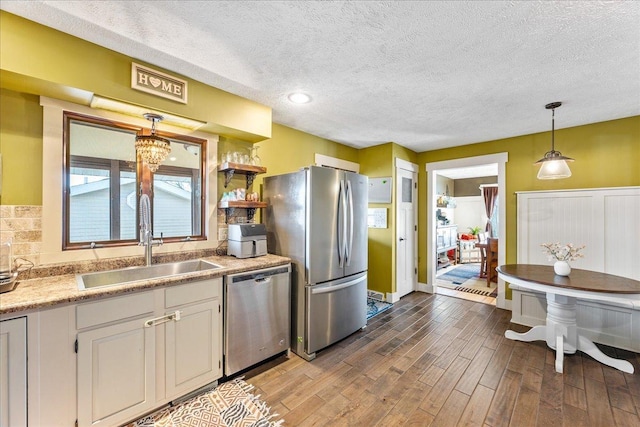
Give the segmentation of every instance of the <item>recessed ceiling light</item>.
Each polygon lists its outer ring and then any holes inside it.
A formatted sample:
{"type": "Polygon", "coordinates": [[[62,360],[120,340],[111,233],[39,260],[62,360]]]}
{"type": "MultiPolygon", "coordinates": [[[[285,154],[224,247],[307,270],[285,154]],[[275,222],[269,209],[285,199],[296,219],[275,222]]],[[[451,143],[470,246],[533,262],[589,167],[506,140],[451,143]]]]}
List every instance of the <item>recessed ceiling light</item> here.
{"type": "Polygon", "coordinates": [[[288,97],[289,100],[294,103],[301,104],[307,103],[311,101],[311,97],[308,94],[300,92],[291,93],[288,97]]]}

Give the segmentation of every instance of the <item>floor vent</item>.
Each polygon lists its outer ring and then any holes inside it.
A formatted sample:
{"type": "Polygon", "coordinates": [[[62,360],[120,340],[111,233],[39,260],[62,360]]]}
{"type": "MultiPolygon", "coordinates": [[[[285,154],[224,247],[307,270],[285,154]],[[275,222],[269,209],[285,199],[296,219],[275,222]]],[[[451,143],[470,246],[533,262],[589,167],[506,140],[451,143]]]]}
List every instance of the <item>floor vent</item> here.
{"type": "Polygon", "coordinates": [[[375,299],[381,301],[385,301],[384,297],[384,293],[376,291],[371,290],[367,290],[367,294],[369,298],[375,299]]]}

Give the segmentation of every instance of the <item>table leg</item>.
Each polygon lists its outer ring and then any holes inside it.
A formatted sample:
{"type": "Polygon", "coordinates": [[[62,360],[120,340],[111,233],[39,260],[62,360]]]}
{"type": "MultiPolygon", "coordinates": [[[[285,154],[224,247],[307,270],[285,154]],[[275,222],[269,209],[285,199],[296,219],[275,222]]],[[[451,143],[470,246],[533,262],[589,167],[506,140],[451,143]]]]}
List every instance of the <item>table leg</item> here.
{"type": "Polygon", "coordinates": [[[556,347],[556,351],[555,368],[556,372],[561,373],[563,372],[564,346],[564,342],[567,332],[567,327],[560,325],[556,325],[555,331],[556,347]]]}
{"type": "Polygon", "coordinates": [[[528,331],[524,333],[518,333],[514,331],[509,330],[505,331],[505,337],[508,339],[529,342],[542,340],[546,340],[546,325],[539,325],[534,327],[528,331]]]}
{"type": "Polygon", "coordinates": [[[612,358],[606,355],[589,339],[579,334],[578,339],[578,349],[589,355],[596,360],[604,364],[625,372],[632,374],[634,373],[634,367],[630,362],[612,358]]]}

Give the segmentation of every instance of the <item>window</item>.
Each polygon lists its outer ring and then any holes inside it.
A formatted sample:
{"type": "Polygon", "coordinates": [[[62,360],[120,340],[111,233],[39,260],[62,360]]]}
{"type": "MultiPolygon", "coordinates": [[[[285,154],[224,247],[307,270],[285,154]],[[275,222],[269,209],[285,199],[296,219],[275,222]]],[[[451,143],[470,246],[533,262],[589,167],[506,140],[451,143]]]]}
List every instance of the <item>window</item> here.
{"type": "Polygon", "coordinates": [[[182,240],[201,240],[207,238],[204,234],[204,165],[206,140],[173,134],[157,133],[170,140],[172,150],[170,155],[154,174],[136,156],[134,144],[139,127],[103,119],[64,112],[65,132],[64,203],[64,250],[100,246],[137,245],[139,228],[138,199],[142,192],[148,193],[152,201],[153,236],[162,237],[166,242],[182,240]]]}

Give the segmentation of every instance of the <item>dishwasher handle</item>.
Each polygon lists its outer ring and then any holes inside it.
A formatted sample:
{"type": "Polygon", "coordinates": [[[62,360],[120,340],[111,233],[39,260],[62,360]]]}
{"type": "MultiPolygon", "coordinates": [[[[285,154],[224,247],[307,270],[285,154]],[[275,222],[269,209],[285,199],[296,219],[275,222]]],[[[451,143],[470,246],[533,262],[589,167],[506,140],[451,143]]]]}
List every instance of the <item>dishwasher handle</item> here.
{"type": "Polygon", "coordinates": [[[272,279],[271,275],[266,277],[261,275],[257,277],[253,280],[257,283],[262,284],[270,283],[272,279]]]}
{"type": "Polygon", "coordinates": [[[236,283],[250,281],[257,281],[261,279],[265,279],[282,274],[290,274],[290,270],[289,265],[285,267],[281,267],[253,272],[243,273],[232,275],[227,276],[228,283],[236,283]]]}

